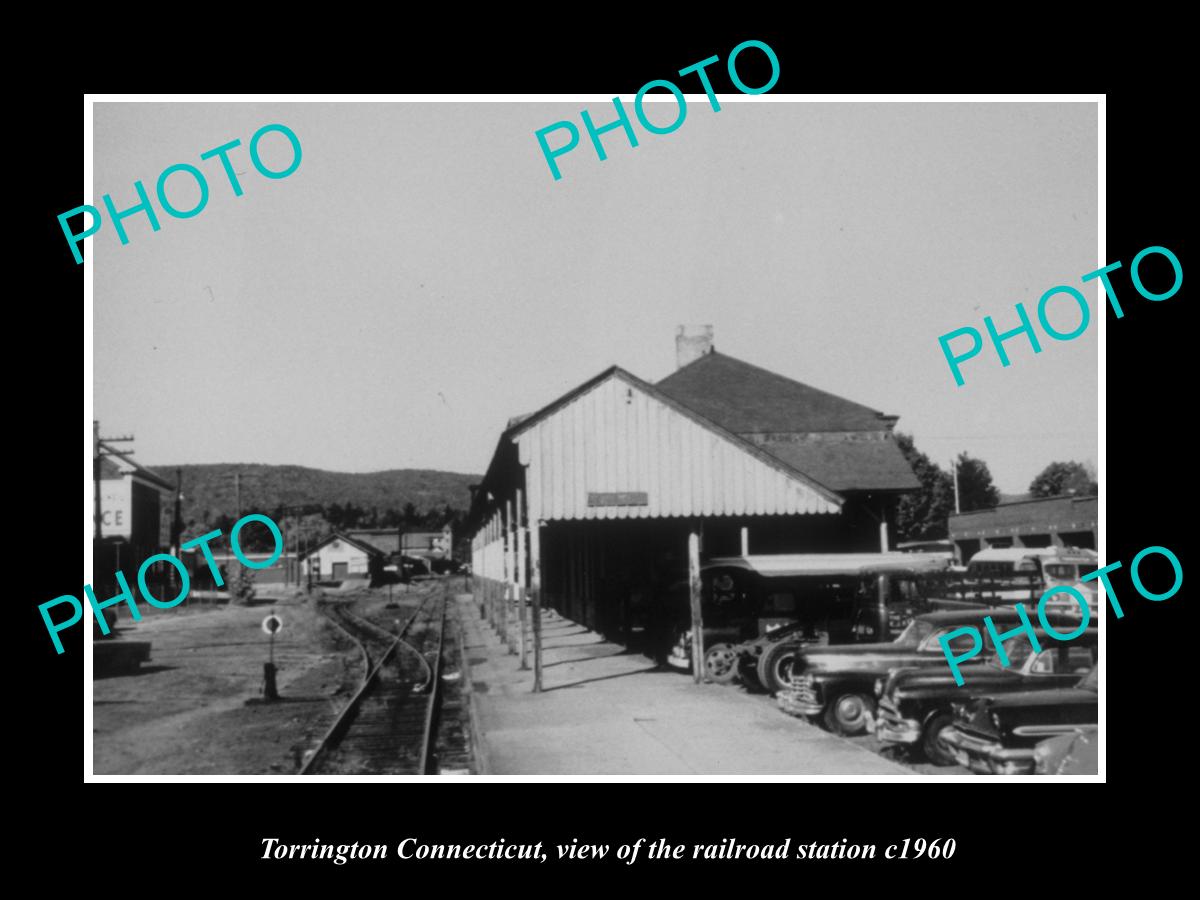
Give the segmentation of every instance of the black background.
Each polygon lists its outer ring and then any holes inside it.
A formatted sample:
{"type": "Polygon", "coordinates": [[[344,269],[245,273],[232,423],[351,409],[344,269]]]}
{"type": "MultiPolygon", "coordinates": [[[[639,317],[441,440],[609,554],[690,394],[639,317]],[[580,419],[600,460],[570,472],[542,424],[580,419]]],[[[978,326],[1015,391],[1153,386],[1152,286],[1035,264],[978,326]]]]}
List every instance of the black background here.
{"type": "MultiPolygon", "coordinates": [[[[570,882],[588,890],[598,877],[755,891],[787,864],[781,886],[825,882],[861,888],[863,876],[938,889],[944,876],[958,886],[969,868],[982,874],[1063,860],[1064,876],[1080,851],[1093,860],[1105,842],[1150,842],[1163,855],[1174,830],[1159,817],[1168,816],[1185,784],[1191,745],[1183,736],[1194,716],[1187,662],[1196,639],[1185,618],[1188,588],[1161,604],[1143,600],[1131,590],[1128,560],[1146,545],[1169,546],[1190,572],[1184,516],[1191,503],[1193,380],[1185,375],[1189,346],[1187,283],[1176,296],[1160,304],[1143,300],[1131,287],[1127,267],[1144,246],[1171,248],[1188,271],[1184,219],[1184,156],[1189,148],[1178,132],[1185,110],[1194,108],[1162,76],[1162,59],[1147,70],[1113,63],[1109,71],[1086,71],[1084,59],[1102,52],[1079,36],[1063,45],[1033,31],[1031,44],[1060,48],[1048,57],[1030,47],[904,42],[870,54],[845,28],[752,28],[653,39],[634,25],[613,25],[586,44],[576,28],[562,27],[569,37],[475,40],[415,31],[388,47],[346,49],[334,37],[270,49],[265,60],[235,46],[215,47],[205,65],[158,72],[152,86],[126,71],[127,84],[114,84],[102,71],[88,86],[94,90],[594,93],[630,97],[645,82],[718,54],[723,62],[711,68],[717,93],[731,92],[723,61],[732,47],[749,37],[766,41],[778,53],[782,76],[772,92],[913,91],[914,92],[1107,91],[1107,260],[1125,263],[1113,276],[1126,316],[1119,321],[1107,310],[1107,460],[1100,501],[1107,506],[1108,561],[1123,560],[1114,581],[1127,615],[1121,621],[1109,614],[1107,656],[1107,785],[988,784],[989,779],[963,779],[961,784],[84,784],[82,743],[82,627],[64,635],[67,653],[57,658],[35,607],[45,599],[81,591],[72,551],[79,546],[81,483],[91,469],[88,426],[77,409],[81,355],[82,266],[76,267],[55,216],[81,204],[82,93],[67,84],[29,101],[37,142],[19,168],[15,185],[30,193],[17,219],[15,268],[36,267],[12,299],[10,355],[18,363],[10,377],[16,402],[10,445],[35,459],[9,462],[20,510],[33,510],[31,528],[13,532],[34,548],[34,562],[11,555],[18,595],[9,601],[25,655],[11,682],[10,746],[16,746],[20,766],[8,769],[18,788],[29,793],[19,820],[26,852],[10,847],[10,865],[81,852],[96,887],[111,878],[137,890],[256,884],[270,889],[366,875],[383,883],[410,884],[414,877],[449,886],[449,865],[260,863],[262,837],[302,842],[395,844],[405,836],[434,842],[567,842],[570,838],[616,845],[641,838],[715,842],[727,836],[762,843],[850,840],[888,844],[907,837],[956,837],[959,850],[952,862],[852,865],[843,863],[468,865],[456,868],[472,886],[522,891],[548,872],[585,877],[570,882]],[[178,880],[137,886],[159,870],[178,880]],[[231,881],[237,875],[262,876],[252,882],[231,881]]],[[[752,86],[767,80],[755,50],[739,58],[743,80],[752,86]]],[[[987,283],[960,285],[996,306],[987,283]]]]}

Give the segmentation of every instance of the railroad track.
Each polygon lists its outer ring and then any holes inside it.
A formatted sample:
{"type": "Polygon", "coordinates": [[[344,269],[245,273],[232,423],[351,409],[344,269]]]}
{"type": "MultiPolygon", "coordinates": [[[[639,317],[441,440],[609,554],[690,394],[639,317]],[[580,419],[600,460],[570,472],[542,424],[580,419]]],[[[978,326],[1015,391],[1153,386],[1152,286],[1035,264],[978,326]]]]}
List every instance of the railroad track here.
{"type": "Polygon", "coordinates": [[[394,632],[350,609],[353,603],[328,603],[321,609],[360,645],[367,665],[363,683],[304,765],[299,774],[436,774],[433,746],[436,742],[442,653],[447,610],[446,591],[442,589],[429,592],[394,632]]]}

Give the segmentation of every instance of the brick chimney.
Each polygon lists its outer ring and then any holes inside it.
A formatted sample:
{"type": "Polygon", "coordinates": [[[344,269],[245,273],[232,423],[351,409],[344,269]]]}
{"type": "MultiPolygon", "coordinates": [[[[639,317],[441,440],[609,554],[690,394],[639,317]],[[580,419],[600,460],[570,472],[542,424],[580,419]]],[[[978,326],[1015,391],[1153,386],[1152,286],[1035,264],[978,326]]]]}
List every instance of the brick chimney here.
{"type": "Polygon", "coordinates": [[[680,325],[677,332],[676,341],[677,369],[688,365],[713,351],[713,325],[693,326],[680,325]]]}

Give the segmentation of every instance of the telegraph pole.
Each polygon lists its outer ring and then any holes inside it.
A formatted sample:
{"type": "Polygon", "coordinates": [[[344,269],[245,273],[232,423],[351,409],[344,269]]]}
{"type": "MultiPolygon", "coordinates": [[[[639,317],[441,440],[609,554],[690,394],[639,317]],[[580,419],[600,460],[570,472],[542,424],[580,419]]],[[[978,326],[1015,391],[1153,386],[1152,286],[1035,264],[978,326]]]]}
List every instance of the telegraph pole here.
{"type": "Polygon", "coordinates": [[[955,504],[955,514],[961,513],[960,505],[959,484],[957,470],[957,457],[952,457],[951,462],[951,466],[953,477],[954,494],[955,504]]]}
{"type": "Polygon", "coordinates": [[[102,536],[101,492],[100,487],[101,464],[99,430],[99,420],[93,420],[93,471],[94,493],[94,539],[99,540],[102,536]]]}
{"type": "Polygon", "coordinates": [[[238,470],[233,473],[235,492],[236,519],[240,520],[242,516],[241,483],[243,478],[256,478],[261,477],[262,473],[243,473],[238,470]]]}
{"type": "Polygon", "coordinates": [[[181,506],[183,498],[182,491],[182,468],[177,468],[176,472],[177,480],[172,527],[171,548],[173,553],[179,555],[182,535],[184,529],[181,506]]]}
{"type": "Polygon", "coordinates": [[[304,505],[279,506],[280,513],[283,517],[284,539],[284,554],[285,586],[290,585],[290,575],[291,563],[287,558],[288,541],[287,536],[289,530],[288,517],[294,513],[300,513],[300,518],[294,531],[292,540],[296,556],[296,579],[297,587],[301,586],[303,579],[302,573],[299,567],[299,560],[301,552],[301,542],[305,534],[303,526],[304,505]]]}

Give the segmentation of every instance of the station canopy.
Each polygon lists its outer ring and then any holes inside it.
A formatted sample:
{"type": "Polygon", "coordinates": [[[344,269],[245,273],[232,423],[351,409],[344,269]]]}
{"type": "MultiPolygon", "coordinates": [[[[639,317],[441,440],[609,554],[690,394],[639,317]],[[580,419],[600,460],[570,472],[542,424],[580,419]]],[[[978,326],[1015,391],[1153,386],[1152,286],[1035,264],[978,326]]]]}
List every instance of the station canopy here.
{"type": "Polygon", "coordinates": [[[768,578],[777,578],[801,576],[867,576],[883,574],[915,575],[946,571],[950,564],[945,554],[888,552],[884,553],[839,553],[756,555],[716,558],[709,560],[702,568],[706,570],[717,568],[740,568],[768,578]]]}

